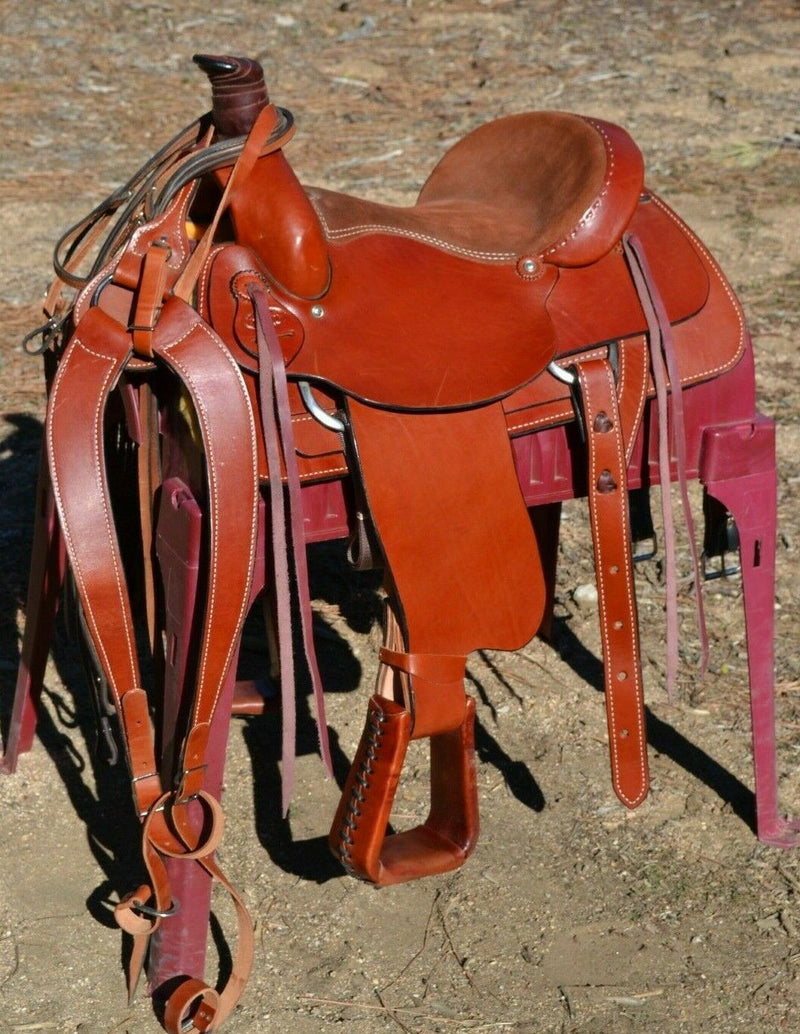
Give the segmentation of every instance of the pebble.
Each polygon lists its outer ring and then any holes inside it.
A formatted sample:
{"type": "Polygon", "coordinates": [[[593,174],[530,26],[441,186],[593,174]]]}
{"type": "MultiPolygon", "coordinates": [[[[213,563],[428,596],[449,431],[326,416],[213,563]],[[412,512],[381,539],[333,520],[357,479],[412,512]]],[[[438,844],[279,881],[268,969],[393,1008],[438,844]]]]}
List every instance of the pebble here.
{"type": "Polygon", "coordinates": [[[576,586],[572,594],[572,598],[579,607],[584,608],[594,607],[597,603],[598,599],[598,592],[595,584],[591,583],[586,583],[576,586]]]}

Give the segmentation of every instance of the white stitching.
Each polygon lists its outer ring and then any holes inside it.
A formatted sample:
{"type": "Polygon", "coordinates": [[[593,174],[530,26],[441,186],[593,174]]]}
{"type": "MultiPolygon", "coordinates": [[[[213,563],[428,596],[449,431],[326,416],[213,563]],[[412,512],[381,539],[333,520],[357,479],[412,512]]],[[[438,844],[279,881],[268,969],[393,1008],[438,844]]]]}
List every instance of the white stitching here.
{"type": "Polygon", "coordinates": [[[607,163],[606,174],[600,191],[594,201],[586,210],[572,229],[558,242],[552,245],[541,254],[545,256],[555,254],[558,250],[567,246],[591,220],[597,210],[605,200],[615,168],[615,155],[609,136],[601,124],[590,118],[582,117],[585,122],[593,127],[603,138],[606,147],[607,163]]]}
{"type": "MultiPolygon", "coordinates": [[[[197,391],[197,382],[191,378],[191,371],[181,358],[172,354],[172,349],[188,338],[194,331],[199,330],[208,338],[232,368],[239,384],[247,409],[251,449],[250,454],[253,459],[252,472],[253,481],[258,484],[258,471],[255,459],[256,453],[255,427],[246,388],[238,366],[228,350],[202,321],[195,324],[179,338],[159,350],[163,353],[170,353],[171,362],[181,371],[184,382],[189,389],[197,416],[204,429],[204,446],[211,455],[211,462],[207,464],[210,490],[214,498],[210,513],[217,513],[219,509],[218,486],[213,476],[216,465],[214,458],[214,441],[207,414],[201,398],[197,391]]],[[[235,634],[229,641],[223,672],[227,671],[238,636],[248,611],[249,598],[244,598],[235,623],[235,634]]],[[[255,559],[257,524],[257,511],[251,517],[251,528],[248,563],[251,570],[255,559]]],[[[216,575],[218,560],[218,535],[214,535],[214,553],[210,559],[210,567],[212,576],[209,580],[209,588],[213,585],[216,593],[216,575]]],[[[204,649],[198,683],[204,679],[208,658],[208,650],[204,649]]],[[[216,687],[212,708],[212,714],[218,703],[223,679],[216,687]]],[[[209,601],[207,614],[211,616],[216,606],[216,600],[213,594],[209,601]]],[[[210,617],[206,618],[206,626],[210,625],[210,617]]]]}
{"type": "MultiPolygon", "coordinates": [[[[110,369],[104,378],[94,417],[94,462],[96,479],[101,491],[103,506],[103,516],[111,548],[114,575],[123,615],[125,611],[125,599],[112,530],[113,523],[109,513],[101,461],[101,445],[103,425],[103,409],[100,403],[105,393],[105,389],[115,374],[115,369],[110,369]]],[[[81,586],[84,605],[95,633],[95,642],[105,662],[104,668],[117,702],[121,700],[120,693],[113,676],[113,668],[109,661],[91,604],[82,570],[76,554],[68,522],[61,520],[61,526],[65,541],[69,544],[74,576],[81,586]]],[[[51,411],[55,410],[59,393],[69,366],[66,356],[58,372],[51,395],[51,411]]],[[[56,465],[51,462],[52,487],[60,512],[64,514],[64,504],[56,465]]],[[[131,670],[134,676],[137,668],[128,621],[122,620],[131,670]]],[[[74,340],[73,350],[81,349],[92,356],[116,363],[117,357],[94,351],[76,336],[74,340]]],[[[51,459],[54,455],[53,419],[48,422],[48,449],[51,459]]]]}
{"type": "Polygon", "coordinates": [[[454,244],[434,236],[385,224],[371,223],[336,229],[331,229],[323,212],[312,197],[311,199],[327,237],[332,240],[341,240],[371,233],[383,233],[419,241],[458,255],[490,262],[502,263],[513,262],[518,257],[515,253],[505,252],[479,251],[454,244]]]}
{"type": "MultiPolygon", "coordinates": [[[[634,697],[639,724],[637,735],[643,724],[641,691],[642,687],[641,662],[636,634],[636,623],[633,602],[630,594],[625,594],[631,631],[631,644],[633,665],[634,697]]],[[[629,535],[627,505],[619,507],[622,516],[623,546],[622,550],[628,584],[632,584],[632,562],[627,545],[629,535]]],[[[604,602],[600,610],[604,655],[604,667],[608,675],[612,674],[607,661],[610,657],[606,606],[604,602]]],[[[586,391],[587,380],[580,364],[578,370],[587,411],[586,415],[587,435],[592,433],[593,416],[590,393],[586,391]]],[[[596,457],[594,449],[589,449],[590,465],[588,491],[592,492],[597,479],[596,457]]],[[[613,419],[613,428],[618,458],[624,458],[624,448],[618,419],[613,419]]],[[[616,716],[614,710],[614,694],[606,691],[606,704],[610,711],[612,728],[616,728],[616,716]]],[[[609,735],[609,741],[616,771],[619,771],[618,747],[614,735],[609,735]]],[[[614,390],[613,375],[609,365],[606,361],[603,370],[613,397],[614,390]]],[[[596,549],[598,566],[602,569],[603,561],[601,540],[597,535],[596,549]]],[[[640,752],[639,763],[642,785],[646,782],[644,755],[640,752]]],[[[635,798],[627,798],[618,784],[616,789],[625,802],[633,804],[635,798]]],[[[599,578],[597,587],[605,600],[604,579],[599,578]]]]}
{"type": "Polygon", "coordinates": [[[740,330],[739,337],[739,344],[735,357],[727,362],[702,371],[692,376],[691,381],[695,383],[703,379],[710,379],[713,375],[725,372],[732,368],[741,357],[744,347],[744,341],[746,334],[746,326],[740,303],[727,282],[718,265],[703,243],[673,210],[656,195],[651,195],[652,202],[656,204],[678,227],[689,238],[705,259],[728,297],[735,311],[740,330]]]}

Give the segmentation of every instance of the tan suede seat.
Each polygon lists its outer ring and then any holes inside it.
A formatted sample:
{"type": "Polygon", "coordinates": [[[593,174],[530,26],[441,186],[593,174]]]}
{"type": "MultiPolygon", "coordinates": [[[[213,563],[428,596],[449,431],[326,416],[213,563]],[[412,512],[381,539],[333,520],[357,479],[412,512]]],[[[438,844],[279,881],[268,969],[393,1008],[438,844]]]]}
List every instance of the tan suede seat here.
{"type": "Polygon", "coordinates": [[[643,185],[643,161],[637,146],[625,131],[602,121],[559,112],[539,112],[509,116],[476,129],[446,153],[424,184],[414,207],[390,206],[318,188],[308,190],[329,242],[342,241],[369,234],[384,233],[403,235],[478,261],[510,263],[524,256],[537,257],[561,266],[579,266],[598,260],[616,244],[633,213],[643,185]]]}

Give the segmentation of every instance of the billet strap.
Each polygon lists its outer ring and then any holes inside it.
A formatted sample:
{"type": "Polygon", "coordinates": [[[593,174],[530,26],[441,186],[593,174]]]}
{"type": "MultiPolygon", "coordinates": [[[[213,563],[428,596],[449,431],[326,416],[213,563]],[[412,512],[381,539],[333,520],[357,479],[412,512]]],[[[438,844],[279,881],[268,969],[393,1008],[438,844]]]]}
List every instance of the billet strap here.
{"type": "Polygon", "coordinates": [[[674,448],[678,484],[687,531],[693,568],[696,615],[701,648],[701,670],[705,672],[708,661],[708,641],[702,592],[702,580],[688,492],[686,441],[681,380],[671,327],[662,298],[649,266],[643,245],[635,233],[623,236],[623,249],[639,299],[647,320],[650,344],[650,356],[659,414],[659,463],[662,515],[664,525],[667,632],[667,660],[666,685],[670,700],[674,695],[678,664],[677,566],[675,556],[675,536],[670,494],[671,472],[671,453],[674,448]]]}
{"type": "Polygon", "coordinates": [[[637,807],[647,795],[649,783],[643,687],[629,517],[625,450],[613,371],[607,359],[598,358],[579,363],[575,367],[579,381],[588,455],[587,489],[594,550],[605,682],[606,705],[613,787],[620,800],[629,808],[637,807]]]}
{"type": "Polygon", "coordinates": [[[332,762],[325,716],[324,693],[314,647],[302,501],[284,359],[270,311],[268,298],[263,290],[252,288],[250,297],[254,307],[259,361],[259,391],[263,438],[269,474],[270,520],[275,584],[282,711],[282,804],[284,816],[288,811],[293,783],[296,733],[295,674],[292,635],[292,592],[290,562],[294,571],[300,618],[300,633],[314,694],[321,757],[329,774],[333,777],[332,762]],[[287,496],[285,500],[281,476],[282,469],[287,474],[287,496]]]}
{"type": "Polygon", "coordinates": [[[225,346],[191,308],[171,297],[164,305],[153,335],[152,350],[184,383],[197,413],[206,454],[209,575],[195,698],[176,791],[163,795],[157,770],[147,696],[140,683],[132,617],[105,475],[103,420],[108,398],[132,353],[131,335],[98,307],[91,308],[82,319],[60,363],[49,401],[46,423],[46,443],[59,518],[90,634],[118,711],[130,769],[137,812],[144,822],[143,854],[150,881],[119,907],[120,924],[136,936],[128,986],[133,991],[145,956],[147,938],[173,907],[162,856],[194,859],[232,892],[240,926],[238,957],[226,987],[218,993],[212,989],[178,991],[181,1005],[172,1007],[178,1030],[209,1030],[239,999],[252,960],[252,925],[243,904],[210,858],[222,829],[217,819],[211,826],[219,832],[199,844],[188,815],[188,802],[199,798],[214,817],[220,807],[203,789],[207,735],[248,607],[255,550],[259,490],[253,415],[241,373],[225,346]],[[184,1022],[200,997],[195,1016],[212,1016],[190,1028],[184,1022]]]}

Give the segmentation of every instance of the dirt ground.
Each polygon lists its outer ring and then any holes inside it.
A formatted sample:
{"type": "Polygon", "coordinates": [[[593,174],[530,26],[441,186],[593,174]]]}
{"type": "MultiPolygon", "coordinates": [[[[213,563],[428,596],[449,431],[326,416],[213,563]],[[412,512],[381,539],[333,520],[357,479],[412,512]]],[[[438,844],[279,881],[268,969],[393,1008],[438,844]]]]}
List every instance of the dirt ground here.
{"type": "MultiPolygon", "coordinates": [[[[796,581],[800,576],[800,398],[796,360],[800,218],[800,7],[789,0],[635,3],[612,0],[375,0],[262,2],[208,3],[0,0],[0,186],[4,227],[0,248],[0,542],[0,713],[7,726],[19,650],[43,405],[40,364],[19,353],[20,336],[36,324],[55,239],[180,127],[208,108],[207,85],[189,60],[195,51],[245,54],[263,61],[274,101],[293,110],[299,129],[289,155],[304,180],[394,202],[409,201],[442,150],[470,128],[499,115],[541,107],[595,114],[628,127],[646,155],[649,181],[709,243],[743,300],[755,339],[761,410],[778,421],[779,485],[776,674],[781,795],[788,812],[800,810],[800,669],[796,581]]],[[[224,866],[257,917],[258,950],[251,984],[225,1029],[236,1032],[439,1032],[733,1034],[800,1029],[800,852],[764,847],[754,836],[746,661],[740,587],[736,578],[707,584],[712,670],[699,681],[689,599],[684,597],[680,698],[672,705],[664,697],[663,611],[657,562],[638,568],[654,788],[647,803],[630,815],[618,804],[609,785],[596,613],[574,590],[593,581],[583,503],[567,506],[561,546],[555,648],[537,640],[516,655],[473,656],[468,671],[478,704],[482,840],[459,873],[378,892],[341,874],[322,845],[338,795],[312,754],[303,755],[290,819],[281,822],[276,795],[278,736],[274,718],[234,722],[227,773],[224,866]]],[[[60,633],[47,678],[39,738],[14,777],[0,778],[0,1032],[148,1032],[160,1029],[145,994],[128,1008],[110,903],[133,885],[128,792],[92,755],[89,712],[73,648],[60,633]]],[[[337,549],[315,550],[316,624],[336,743],[351,756],[360,733],[375,657],[375,580],[348,576],[337,549]]],[[[412,760],[397,822],[409,822],[424,809],[427,777],[422,754],[412,760]]]]}

